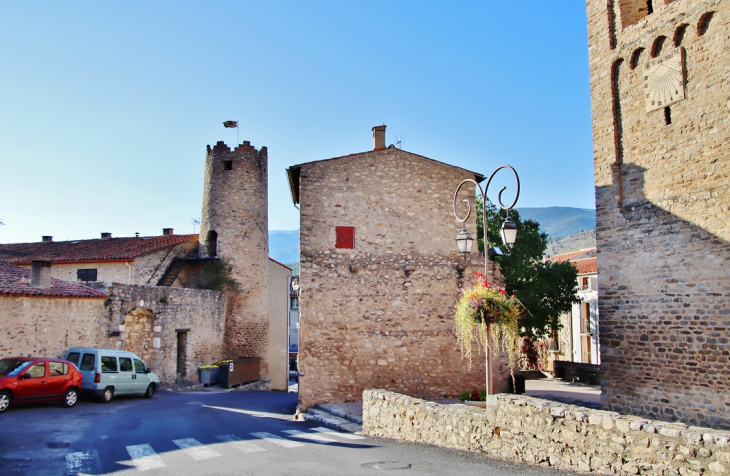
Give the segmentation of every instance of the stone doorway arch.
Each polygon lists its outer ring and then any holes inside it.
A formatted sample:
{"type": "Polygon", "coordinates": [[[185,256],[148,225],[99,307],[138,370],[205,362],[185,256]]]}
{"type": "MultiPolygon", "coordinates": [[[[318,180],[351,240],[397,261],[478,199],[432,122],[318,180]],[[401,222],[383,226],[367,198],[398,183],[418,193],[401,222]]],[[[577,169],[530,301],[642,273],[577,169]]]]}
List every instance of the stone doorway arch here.
{"type": "Polygon", "coordinates": [[[157,316],[150,310],[142,308],[136,308],[125,315],[124,322],[124,349],[136,354],[154,371],[158,371],[158,349],[159,345],[155,345],[157,320],[157,316]]]}

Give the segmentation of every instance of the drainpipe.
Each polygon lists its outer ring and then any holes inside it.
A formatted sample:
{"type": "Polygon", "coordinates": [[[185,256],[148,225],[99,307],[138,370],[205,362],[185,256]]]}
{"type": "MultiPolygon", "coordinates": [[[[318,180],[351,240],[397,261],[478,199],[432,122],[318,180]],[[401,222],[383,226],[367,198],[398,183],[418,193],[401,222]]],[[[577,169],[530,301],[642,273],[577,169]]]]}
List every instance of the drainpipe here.
{"type": "Polygon", "coordinates": [[[125,263],[128,268],[128,285],[131,284],[131,280],[132,268],[131,264],[129,262],[125,262],[125,263]]]}

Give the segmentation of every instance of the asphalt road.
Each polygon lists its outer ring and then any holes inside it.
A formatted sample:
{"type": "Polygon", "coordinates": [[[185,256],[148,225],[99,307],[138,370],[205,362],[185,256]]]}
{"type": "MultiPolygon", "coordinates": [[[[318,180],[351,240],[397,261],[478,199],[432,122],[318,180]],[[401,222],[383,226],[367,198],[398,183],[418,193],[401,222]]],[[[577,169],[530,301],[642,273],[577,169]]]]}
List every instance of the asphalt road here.
{"type": "Polygon", "coordinates": [[[54,403],[15,406],[0,415],[0,475],[144,474],[149,475],[396,475],[420,474],[441,475],[544,475],[575,474],[493,460],[481,455],[417,444],[331,432],[314,423],[293,420],[297,400],[296,393],[262,392],[187,392],[173,393],[162,391],[150,400],[135,397],[117,398],[106,405],[86,398],[69,410],[54,403]]]}

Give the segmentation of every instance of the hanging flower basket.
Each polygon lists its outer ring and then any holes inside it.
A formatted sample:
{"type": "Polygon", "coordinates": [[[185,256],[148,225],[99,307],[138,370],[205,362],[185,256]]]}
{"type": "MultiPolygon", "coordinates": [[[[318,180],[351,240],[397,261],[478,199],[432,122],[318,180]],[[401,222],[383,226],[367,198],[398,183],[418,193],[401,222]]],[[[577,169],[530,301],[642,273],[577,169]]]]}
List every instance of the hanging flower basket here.
{"type": "Polygon", "coordinates": [[[519,354],[520,335],[519,330],[519,319],[524,310],[520,301],[513,296],[508,296],[504,288],[492,288],[481,273],[475,273],[476,278],[473,286],[464,290],[457,303],[455,315],[455,329],[458,345],[462,353],[462,357],[467,359],[470,369],[472,362],[472,347],[474,342],[478,342],[487,352],[491,351],[493,356],[497,357],[503,351],[508,354],[510,372],[514,380],[514,370],[519,354]],[[491,344],[487,342],[487,324],[490,324],[491,344]]]}

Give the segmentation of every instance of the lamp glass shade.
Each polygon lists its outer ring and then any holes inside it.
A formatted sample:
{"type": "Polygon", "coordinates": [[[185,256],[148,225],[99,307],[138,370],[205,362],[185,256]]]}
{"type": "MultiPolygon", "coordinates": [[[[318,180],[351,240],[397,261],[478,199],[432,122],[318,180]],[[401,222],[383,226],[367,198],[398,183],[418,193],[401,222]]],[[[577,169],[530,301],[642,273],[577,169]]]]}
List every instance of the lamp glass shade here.
{"type": "Polygon", "coordinates": [[[516,223],[509,217],[507,217],[504,222],[501,228],[501,236],[504,244],[510,246],[514,245],[516,238],[518,229],[516,223]]]}
{"type": "Polygon", "coordinates": [[[470,253],[473,243],[474,239],[469,235],[468,231],[464,227],[458,234],[456,238],[456,242],[459,253],[465,256],[470,253]]]}

